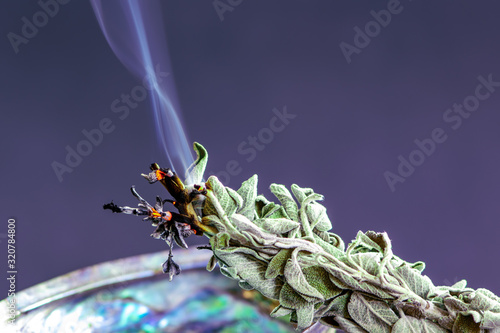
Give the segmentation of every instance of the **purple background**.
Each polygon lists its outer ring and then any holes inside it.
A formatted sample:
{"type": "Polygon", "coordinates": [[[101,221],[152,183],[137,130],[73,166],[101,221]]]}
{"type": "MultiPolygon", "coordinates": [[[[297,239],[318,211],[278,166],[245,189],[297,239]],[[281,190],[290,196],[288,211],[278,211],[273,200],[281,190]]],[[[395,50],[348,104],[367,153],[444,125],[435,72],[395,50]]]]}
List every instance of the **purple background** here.
{"type": "MultiPolygon", "coordinates": [[[[242,172],[230,178],[229,185],[235,187],[256,172],[260,175],[259,191],[267,195],[270,182],[311,187],[323,195],[336,232],[348,243],[359,230],[387,231],[393,242],[394,252],[404,260],[427,262],[426,273],[436,285],[451,284],[464,277],[472,288],[485,287],[500,295],[499,274],[500,198],[500,90],[494,93],[455,131],[441,118],[447,109],[474,93],[479,75],[500,81],[499,4],[491,0],[458,5],[450,0],[437,3],[402,1],[403,10],[348,64],[340,49],[341,41],[353,44],[354,28],[373,20],[370,11],[386,8],[388,2],[276,1],[244,1],[220,20],[210,1],[169,2],[164,6],[171,59],[189,141],[198,141],[207,147],[210,156],[208,170],[215,173],[225,169],[228,161],[237,160],[242,172]],[[448,139],[392,193],[383,175],[385,171],[397,172],[399,154],[407,158],[416,147],[413,140],[428,138],[435,127],[443,128],[448,139]],[[236,147],[270,123],[273,108],[284,108],[297,117],[249,163],[236,147]]],[[[110,108],[111,102],[140,83],[117,59],[105,41],[88,1],[69,1],[16,55],[6,36],[8,32],[20,33],[23,16],[31,18],[40,8],[36,1],[9,2],[0,13],[2,40],[0,44],[1,70],[2,214],[0,233],[6,234],[8,217],[17,218],[18,290],[82,267],[123,257],[167,249],[164,243],[149,238],[153,228],[136,217],[118,215],[102,210],[102,204],[112,200],[123,205],[136,205],[128,189],[133,184],[148,201],[165,192],[160,185],[149,185],[140,176],[154,160],[166,166],[166,158],[158,148],[148,100],[143,102],[123,121],[110,108]],[[50,164],[54,161],[64,162],[66,144],[74,148],[83,137],[82,130],[96,128],[103,117],[111,119],[115,127],[82,163],[59,182],[50,164]]],[[[0,267],[6,271],[6,239],[2,238],[0,267]]],[[[2,279],[0,298],[7,297],[7,284],[2,279]]],[[[205,238],[192,237],[191,244],[208,242],[205,238]]]]}

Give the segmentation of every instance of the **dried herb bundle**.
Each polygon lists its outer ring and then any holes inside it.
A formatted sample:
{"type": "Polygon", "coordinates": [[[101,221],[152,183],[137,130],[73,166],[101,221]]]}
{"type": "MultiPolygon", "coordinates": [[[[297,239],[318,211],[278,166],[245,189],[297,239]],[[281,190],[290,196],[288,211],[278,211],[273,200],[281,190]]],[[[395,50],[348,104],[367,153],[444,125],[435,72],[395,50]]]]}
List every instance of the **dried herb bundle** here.
{"type": "MultiPolygon", "coordinates": [[[[141,201],[143,213],[127,212],[147,216],[160,230],[155,237],[165,239],[171,247],[174,228],[181,228],[187,236],[188,226],[198,234],[205,234],[209,239],[213,256],[206,268],[212,271],[218,262],[222,274],[237,280],[243,289],[256,289],[265,296],[279,301],[279,305],[272,311],[271,316],[290,315],[290,320],[297,323],[297,329],[305,329],[317,321],[350,332],[500,332],[500,298],[488,290],[467,288],[465,279],[452,286],[434,286],[431,280],[423,274],[424,262],[408,263],[392,253],[390,240],[386,233],[360,232],[346,249],[341,237],[329,231],[332,227],[324,206],[319,203],[324,197],[310,189],[292,185],[291,192],[283,185],[273,184],[269,188],[281,204],[277,204],[257,194],[257,174],[244,182],[237,191],[226,187],[213,175],[203,184],[202,179],[207,161],[207,151],[196,142],[193,146],[199,158],[188,171],[188,178],[194,180],[194,184],[182,189],[182,195],[174,194],[185,201],[173,203],[179,209],[181,221],[154,219],[146,201],[141,201]]],[[[170,256],[164,267],[171,277],[179,271],[170,256]]],[[[125,210],[132,208],[114,206],[114,211],[125,210]]],[[[151,183],[155,181],[155,174],[146,176],[151,183]]],[[[175,239],[182,247],[186,243],[175,239]]],[[[163,206],[157,205],[160,212],[163,206]]]]}

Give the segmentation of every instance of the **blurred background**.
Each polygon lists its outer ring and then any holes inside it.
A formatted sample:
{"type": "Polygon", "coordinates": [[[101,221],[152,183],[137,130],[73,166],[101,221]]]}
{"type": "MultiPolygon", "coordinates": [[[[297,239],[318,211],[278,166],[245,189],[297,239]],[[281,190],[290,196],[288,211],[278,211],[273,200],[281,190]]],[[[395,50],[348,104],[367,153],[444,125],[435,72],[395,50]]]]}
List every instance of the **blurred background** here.
{"type": "MultiPolygon", "coordinates": [[[[271,183],[297,184],[322,194],[336,233],[349,243],[359,230],[386,231],[392,240],[395,254],[408,261],[424,261],[427,265],[425,272],[436,285],[451,284],[465,278],[473,288],[485,287],[499,295],[500,181],[500,86],[500,46],[498,40],[500,3],[490,1],[457,4],[449,0],[436,3],[417,1],[358,1],[354,2],[308,1],[223,0],[219,1],[165,1],[162,8],[176,89],[188,142],[200,141],[210,153],[207,171],[234,188],[255,173],[259,174],[259,191],[270,198],[268,188],[271,183]]],[[[131,74],[117,58],[104,38],[89,1],[59,0],[59,10],[34,32],[22,27],[29,21],[40,20],[41,4],[33,0],[5,3],[0,15],[2,38],[0,45],[0,75],[2,220],[0,226],[1,267],[7,270],[7,219],[16,218],[16,243],[17,285],[18,291],[79,268],[109,260],[167,249],[165,243],[150,238],[153,227],[139,218],[103,211],[102,205],[112,200],[119,205],[137,206],[128,188],[133,184],[145,199],[152,201],[157,194],[168,197],[161,184],[149,185],[141,176],[153,161],[168,167],[168,161],[157,140],[149,99],[132,104],[126,117],[111,106],[141,83],[141,79],[131,74]],[[74,168],[67,165],[67,147],[74,150],[85,137],[84,132],[99,128],[103,121],[108,132],[74,168]],[[54,165],[66,165],[66,173],[55,172],[54,165]]],[[[7,297],[7,280],[0,279],[0,299],[7,297]]],[[[207,244],[207,238],[192,236],[189,244],[207,244]]]]}

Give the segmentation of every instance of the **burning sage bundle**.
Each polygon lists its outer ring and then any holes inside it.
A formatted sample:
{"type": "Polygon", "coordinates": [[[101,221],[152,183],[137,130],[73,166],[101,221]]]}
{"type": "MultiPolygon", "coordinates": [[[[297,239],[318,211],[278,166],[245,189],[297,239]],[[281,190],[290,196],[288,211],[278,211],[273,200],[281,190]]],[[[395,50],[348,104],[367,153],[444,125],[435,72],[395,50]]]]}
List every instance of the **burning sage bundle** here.
{"type": "Polygon", "coordinates": [[[318,321],[326,325],[352,332],[500,332],[500,298],[488,290],[467,288],[465,279],[452,286],[434,286],[430,279],[421,273],[426,265],[422,262],[408,263],[392,253],[391,242],[386,233],[360,232],[346,249],[341,237],[329,231],[332,227],[324,206],[319,203],[324,197],[310,189],[292,185],[291,192],[283,185],[273,184],[269,188],[279,201],[279,205],[257,193],[257,174],[244,182],[238,190],[225,187],[214,175],[202,182],[208,155],[203,146],[195,142],[194,147],[198,157],[186,174],[191,184],[186,184],[172,171],[153,164],[150,173],[142,175],[151,183],[162,182],[174,200],[157,198],[154,206],[145,201],[133,187],[131,192],[139,201],[138,208],[120,207],[112,203],[103,206],[116,212],[145,216],[144,220],[151,221],[156,228],[152,236],[166,241],[170,249],[168,260],[163,264],[163,270],[171,279],[180,272],[180,267],[174,262],[171,249],[174,243],[187,248],[184,238],[192,234],[208,236],[213,255],[207,266],[210,271],[218,264],[223,275],[239,281],[240,288],[257,290],[265,296],[278,301],[279,305],[272,311],[271,316],[289,316],[299,329],[304,329],[318,321]],[[169,201],[179,212],[164,211],[163,206],[169,201]]]}

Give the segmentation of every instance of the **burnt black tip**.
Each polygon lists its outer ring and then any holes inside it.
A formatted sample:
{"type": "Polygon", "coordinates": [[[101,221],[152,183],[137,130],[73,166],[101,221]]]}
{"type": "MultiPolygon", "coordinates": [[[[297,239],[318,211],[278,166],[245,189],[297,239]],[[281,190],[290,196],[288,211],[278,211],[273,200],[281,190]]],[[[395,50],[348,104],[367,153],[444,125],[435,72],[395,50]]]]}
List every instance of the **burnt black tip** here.
{"type": "Polygon", "coordinates": [[[112,202],[111,203],[105,204],[103,205],[103,209],[108,209],[115,213],[119,213],[122,212],[121,208],[117,206],[117,205],[112,202]]]}

